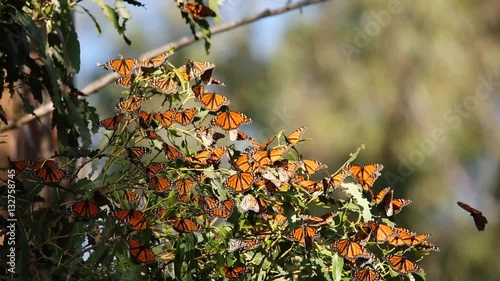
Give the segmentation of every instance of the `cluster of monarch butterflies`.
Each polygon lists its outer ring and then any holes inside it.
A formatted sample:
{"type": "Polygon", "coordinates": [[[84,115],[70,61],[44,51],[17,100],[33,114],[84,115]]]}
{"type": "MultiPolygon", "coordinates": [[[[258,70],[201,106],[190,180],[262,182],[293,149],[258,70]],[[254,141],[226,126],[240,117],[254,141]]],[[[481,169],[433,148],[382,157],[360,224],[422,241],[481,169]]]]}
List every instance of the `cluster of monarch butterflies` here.
{"type": "MultiPolygon", "coordinates": [[[[373,188],[383,166],[379,164],[360,165],[345,163],[339,171],[329,174],[327,165],[316,160],[304,158],[297,149],[308,127],[303,126],[289,133],[281,132],[262,143],[257,141],[240,130],[241,126],[252,122],[245,114],[229,109],[229,99],[220,93],[206,91],[206,87],[225,85],[212,76],[215,65],[209,62],[191,61],[176,68],[167,61],[172,51],[147,60],[119,59],[108,61],[103,66],[116,72],[122,77],[116,83],[126,87],[128,96],[116,105],[117,114],[99,121],[98,125],[106,129],[107,143],[103,146],[100,157],[108,157],[109,163],[122,173],[118,182],[107,180],[106,171],[97,178],[103,182],[98,189],[85,190],[85,195],[73,201],[66,211],[79,222],[89,224],[105,219],[113,220],[114,232],[106,232],[109,240],[117,240],[127,246],[130,259],[144,268],[160,268],[168,272],[170,263],[186,263],[189,268],[201,268],[212,277],[243,278],[264,266],[266,271],[277,274],[281,272],[266,253],[267,263],[252,259],[256,252],[273,252],[274,256],[302,256],[305,261],[325,250],[341,258],[353,280],[376,281],[390,272],[403,275],[420,271],[420,267],[407,254],[438,251],[438,247],[427,241],[429,234],[418,234],[406,229],[395,227],[390,220],[412,201],[405,199],[395,199],[392,188],[385,188],[375,194],[373,188]],[[371,208],[380,211],[372,220],[352,222],[347,220],[354,212],[350,206],[355,202],[346,191],[348,180],[357,185],[360,194],[371,196],[371,208]],[[176,257],[180,249],[199,248],[200,255],[195,259],[176,257]],[[218,250],[215,265],[204,245],[218,250]],[[311,210],[320,207],[326,209],[322,215],[313,215],[311,210]],[[158,107],[147,111],[145,104],[158,107]]],[[[43,162],[11,161],[18,174],[29,172],[35,179],[57,184],[64,179],[74,179],[51,159],[43,162]]]]}

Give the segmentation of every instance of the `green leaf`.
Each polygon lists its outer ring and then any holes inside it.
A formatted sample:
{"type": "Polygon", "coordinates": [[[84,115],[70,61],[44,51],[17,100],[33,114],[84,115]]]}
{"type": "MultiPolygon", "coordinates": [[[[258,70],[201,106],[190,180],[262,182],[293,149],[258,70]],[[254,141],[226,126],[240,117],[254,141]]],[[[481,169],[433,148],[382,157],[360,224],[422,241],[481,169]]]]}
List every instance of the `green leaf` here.
{"type": "Polygon", "coordinates": [[[98,35],[101,35],[102,31],[98,22],[97,21],[97,20],[93,14],[87,9],[85,7],[81,6],[82,9],[87,13],[94,23],[96,28],[96,31],[98,35]]]}
{"type": "Polygon", "coordinates": [[[363,195],[361,186],[359,184],[351,183],[343,183],[342,186],[345,190],[347,194],[350,194],[355,201],[355,205],[359,206],[360,208],[360,214],[363,219],[363,221],[368,221],[372,220],[372,215],[370,211],[370,203],[363,195]]]}
{"type": "Polygon", "coordinates": [[[65,41],[62,42],[63,46],[63,55],[65,59],[68,58],[69,62],[65,61],[65,65],[68,66],[67,62],[69,65],[71,73],[78,73],[80,69],[80,45],[78,40],[78,36],[75,29],[74,25],[72,12],[67,1],[61,1],[60,27],[63,32],[63,37],[65,41]]]}
{"type": "Polygon", "coordinates": [[[335,253],[332,258],[332,273],[333,279],[334,281],[338,281],[341,280],[342,276],[342,271],[344,264],[344,259],[339,256],[339,255],[335,253]]]}

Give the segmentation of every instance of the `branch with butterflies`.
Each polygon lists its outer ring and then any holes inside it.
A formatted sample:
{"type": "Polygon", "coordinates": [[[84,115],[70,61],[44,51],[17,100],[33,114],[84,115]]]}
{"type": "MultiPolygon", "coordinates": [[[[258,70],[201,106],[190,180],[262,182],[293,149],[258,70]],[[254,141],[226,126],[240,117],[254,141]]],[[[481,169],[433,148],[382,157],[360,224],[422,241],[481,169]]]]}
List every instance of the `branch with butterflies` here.
{"type": "Polygon", "coordinates": [[[392,219],[412,202],[407,199],[395,198],[395,191],[390,186],[375,193],[374,184],[384,168],[382,164],[359,165],[352,163],[359,150],[335,172],[330,173],[326,165],[317,160],[305,158],[298,150],[308,126],[303,126],[289,133],[280,132],[261,143],[239,129],[251,122],[251,117],[231,109],[229,99],[221,93],[207,91],[208,87],[220,90],[225,84],[215,77],[215,63],[189,60],[184,65],[173,65],[168,60],[175,52],[171,50],[150,59],[118,58],[100,65],[120,75],[115,84],[126,89],[116,107],[116,114],[101,120],[96,124],[105,131],[100,148],[79,160],[63,156],[35,162],[8,159],[28,197],[24,208],[29,209],[37,194],[45,185],[57,192],[50,212],[37,212],[22,225],[29,225],[50,215],[66,227],[50,226],[50,243],[43,240],[48,234],[34,236],[24,229],[38,254],[33,264],[37,272],[51,260],[70,259],[62,266],[55,265],[47,277],[52,278],[68,271],[95,279],[135,279],[141,276],[153,279],[205,280],[209,277],[214,279],[267,280],[301,280],[315,278],[335,280],[348,277],[352,280],[373,281],[414,274],[426,277],[417,262],[432,252],[440,249],[429,241],[430,234],[419,234],[397,226],[392,219]],[[120,272],[134,272],[125,278],[120,272]],[[78,256],[72,255],[70,249],[77,249],[78,256]],[[83,170],[89,171],[87,176],[81,176],[83,170]]]}

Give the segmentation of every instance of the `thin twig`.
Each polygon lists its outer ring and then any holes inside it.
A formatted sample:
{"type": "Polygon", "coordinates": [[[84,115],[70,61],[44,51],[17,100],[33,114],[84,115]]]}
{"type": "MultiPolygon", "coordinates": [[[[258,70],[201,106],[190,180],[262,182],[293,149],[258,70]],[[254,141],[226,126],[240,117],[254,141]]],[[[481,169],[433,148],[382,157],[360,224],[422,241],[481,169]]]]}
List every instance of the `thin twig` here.
{"type": "MultiPolygon", "coordinates": [[[[237,28],[254,22],[261,19],[281,14],[293,10],[299,9],[303,7],[329,1],[331,0],[305,0],[297,3],[289,3],[282,7],[277,9],[267,9],[255,15],[236,21],[229,23],[221,24],[211,29],[211,34],[213,35],[237,28]]],[[[13,129],[18,128],[27,123],[39,117],[45,116],[49,114],[54,110],[53,103],[51,102],[37,108],[32,115],[26,115],[4,127],[0,128],[0,133],[13,129]]],[[[156,49],[150,51],[140,56],[146,60],[163,53],[168,52],[171,48],[180,49],[194,43],[196,40],[194,36],[190,35],[191,36],[186,36],[177,41],[166,44],[156,49]]],[[[110,73],[96,80],[81,90],[86,95],[91,95],[97,92],[97,91],[120,77],[117,73],[110,73]]],[[[197,32],[196,37],[202,37],[201,32],[197,32]]]]}

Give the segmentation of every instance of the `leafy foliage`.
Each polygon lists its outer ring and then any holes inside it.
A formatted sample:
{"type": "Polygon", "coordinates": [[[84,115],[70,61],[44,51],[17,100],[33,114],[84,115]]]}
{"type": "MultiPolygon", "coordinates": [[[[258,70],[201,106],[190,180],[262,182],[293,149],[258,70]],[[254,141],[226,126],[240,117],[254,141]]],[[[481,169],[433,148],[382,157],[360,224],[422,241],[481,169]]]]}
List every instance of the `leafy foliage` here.
{"type": "MultiPolygon", "coordinates": [[[[243,114],[230,110],[224,96],[205,92],[204,86],[223,83],[212,76],[215,66],[212,62],[188,62],[184,66],[173,66],[168,61],[171,52],[148,61],[129,59],[112,60],[103,66],[122,73],[124,78],[130,78],[124,99],[117,104],[118,114],[99,122],[108,132],[99,150],[76,162],[74,156],[59,154],[61,167],[51,160],[36,163],[12,162],[11,167],[17,170],[17,180],[32,192],[21,193],[20,202],[33,202],[37,193],[45,185],[53,186],[58,191],[49,208],[44,208],[20,219],[24,227],[22,232],[33,247],[22,250],[25,255],[37,254],[38,258],[32,263],[34,273],[53,279],[92,277],[97,280],[108,278],[124,280],[153,279],[206,280],[207,276],[216,279],[250,276],[255,280],[300,279],[337,280],[371,272],[375,278],[417,273],[424,276],[416,263],[407,259],[402,265],[392,261],[401,257],[422,258],[429,250],[440,250],[426,240],[429,235],[421,235],[396,227],[390,218],[398,212],[388,213],[388,208],[396,208],[396,200],[383,193],[369,198],[373,184],[383,167],[379,164],[360,166],[351,164],[359,150],[336,172],[329,173],[326,166],[318,161],[303,158],[298,149],[307,127],[302,127],[288,134],[281,132],[262,143],[239,131],[239,127],[252,121],[243,114]],[[92,178],[77,178],[73,176],[85,166],[93,166],[92,178]],[[154,112],[141,110],[144,103],[157,104],[154,112]],[[205,96],[213,97],[212,103],[206,101],[205,96]],[[73,173],[67,172],[67,167],[73,167],[73,173]],[[220,100],[224,105],[214,107],[220,100]]],[[[26,213],[30,205],[25,203],[17,213],[26,213]]]]}
{"type": "MultiPolygon", "coordinates": [[[[7,70],[2,78],[12,94],[21,95],[29,112],[35,108],[17,86],[18,82],[30,87],[33,98],[41,104],[46,92],[54,104],[53,128],[57,128],[61,147],[53,158],[37,162],[9,160],[9,181],[16,181],[17,246],[18,261],[14,278],[28,280],[34,278],[53,280],[109,279],[116,280],[197,280],[251,277],[256,280],[301,279],[336,280],[369,276],[370,280],[414,273],[426,277],[414,260],[439,249],[427,241],[428,234],[418,234],[395,226],[390,218],[411,202],[406,199],[394,199],[392,190],[373,194],[373,184],[383,167],[379,164],[361,166],[350,163],[358,156],[359,150],[335,172],[330,173],[321,162],[304,158],[298,149],[307,127],[303,126],[290,133],[280,132],[262,144],[238,129],[252,120],[244,114],[231,110],[229,100],[221,94],[204,92],[207,85],[225,85],[213,76],[215,65],[209,62],[189,61],[184,65],[175,66],[167,62],[173,51],[145,61],[130,58],[113,60],[101,66],[121,74],[117,84],[127,88],[116,108],[120,113],[99,121],[94,110],[71,85],[71,78],[79,69],[79,43],[71,20],[72,2],[36,4],[29,2],[25,5],[4,5],[0,11],[6,20],[2,24],[9,39],[2,43],[2,67],[7,70]],[[88,150],[92,133],[88,127],[89,121],[108,130],[99,149],[95,151],[88,150]],[[46,187],[54,190],[50,202],[37,195],[46,187]],[[155,112],[141,110],[144,103],[156,104],[155,112]],[[34,15],[43,15],[46,21],[39,21],[34,15]],[[37,22],[45,22],[45,28],[37,27],[37,22]],[[35,59],[30,52],[38,53],[35,59]]],[[[179,9],[194,33],[199,27],[209,47],[210,34],[205,17],[217,14],[200,2],[196,4],[179,2],[179,9]]],[[[96,1],[121,35],[130,43],[124,33],[129,16],[123,4],[143,5],[136,1],[115,1],[115,7],[96,1]]],[[[9,249],[2,247],[0,254],[5,257],[9,249]]],[[[100,27],[91,14],[99,33],[100,27]]]]}

